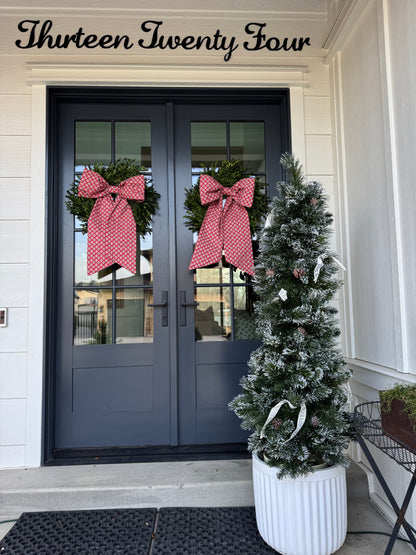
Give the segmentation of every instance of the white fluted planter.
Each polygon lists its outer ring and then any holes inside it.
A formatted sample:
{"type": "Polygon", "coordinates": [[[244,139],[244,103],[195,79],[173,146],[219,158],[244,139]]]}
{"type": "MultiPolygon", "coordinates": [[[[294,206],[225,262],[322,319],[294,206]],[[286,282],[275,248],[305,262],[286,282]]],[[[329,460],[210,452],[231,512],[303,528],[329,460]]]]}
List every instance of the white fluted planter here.
{"type": "Polygon", "coordinates": [[[304,477],[294,479],[286,477],[280,480],[277,477],[278,469],[269,466],[253,454],[253,480],[257,526],[262,537],[269,545],[283,555],[330,555],[340,548],[345,540],[347,528],[347,502],[345,468],[338,466],[318,470],[304,477]]]}

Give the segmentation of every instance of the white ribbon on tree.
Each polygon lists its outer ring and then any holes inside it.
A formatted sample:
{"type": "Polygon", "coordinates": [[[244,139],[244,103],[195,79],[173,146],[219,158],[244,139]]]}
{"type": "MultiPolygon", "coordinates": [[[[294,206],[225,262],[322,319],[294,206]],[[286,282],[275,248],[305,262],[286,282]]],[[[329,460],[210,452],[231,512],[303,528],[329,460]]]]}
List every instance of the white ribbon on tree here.
{"type": "MultiPolygon", "coordinates": [[[[289,401],[285,399],[276,404],[270,411],[267,419],[260,433],[260,439],[264,438],[265,434],[264,434],[266,426],[274,419],[282,406],[287,403],[291,409],[297,408],[289,402],[289,401]]],[[[298,415],[296,428],[288,439],[281,444],[284,445],[295,437],[303,426],[306,420],[307,409],[306,408],[306,404],[303,402],[301,405],[300,410],[298,415]]]]}
{"type": "Polygon", "coordinates": [[[273,223],[273,214],[271,211],[267,216],[264,227],[264,229],[267,229],[271,227],[273,223]]]}
{"type": "MultiPolygon", "coordinates": [[[[314,282],[316,283],[318,279],[322,267],[323,267],[324,263],[324,259],[328,257],[328,255],[326,254],[321,254],[323,255],[319,255],[317,259],[317,263],[314,270],[314,282]]],[[[329,257],[335,262],[337,266],[346,271],[346,269],[344,265],[337,259],[333,256],[329,257]]]]}
{"type": "Polygon", "coordinates": [[[287,295],[287,291],[284,289],[282,287],[278,293],[277,297],[273,298],[272,301],[272,302],[276,302],[280,300],[286,301],[288,297],[287,295]]]}

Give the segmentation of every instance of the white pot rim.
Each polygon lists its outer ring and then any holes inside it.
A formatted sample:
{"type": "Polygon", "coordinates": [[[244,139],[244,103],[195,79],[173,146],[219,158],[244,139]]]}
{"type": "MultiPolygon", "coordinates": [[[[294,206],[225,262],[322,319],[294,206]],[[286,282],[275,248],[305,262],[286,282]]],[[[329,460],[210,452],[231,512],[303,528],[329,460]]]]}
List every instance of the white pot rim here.
{"type": "MultiPolygon", "coordinates": [[[[306,475],[294,478],[286,476],[281,479],[284,481],[301,481],[306,483],[320,481],[330,479],[343,473],[345,473],[345,467],[338,465],[327,467],[320,469],[316,469],[306,475]]],[[[260,459],[256,453],[252,453],[253,462],[253,466],[260,472],[269,476],[275,477],[279,475],[280,471],[279,467],[271,467],[260,459]]]]}

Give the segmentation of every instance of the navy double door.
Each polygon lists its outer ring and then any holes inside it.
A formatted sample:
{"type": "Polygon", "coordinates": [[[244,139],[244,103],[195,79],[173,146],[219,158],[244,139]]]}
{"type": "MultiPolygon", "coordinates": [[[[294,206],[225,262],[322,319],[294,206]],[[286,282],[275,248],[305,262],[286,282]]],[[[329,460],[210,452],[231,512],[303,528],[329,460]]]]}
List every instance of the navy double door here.
{"type": "Polygon", "coordinates": [[[161,99],[135,98],[95,101],[66,97],[57,104],[55,130],[56,141],[54,234],[55,252],[51,273],[55,276],[54,315],[50,338],[54,343],[52,447],[56,450],[88,448],[150,448],[158,446],[225,446],[245,442],[247,437],[235,415],[228,410],[228,402],[239,392],[239,380],[247,371],[247,362],[252,350],[259,345],[253,315],[254,292],[252,277],[225,263],[194,271],[188,270],[196,237],[184,223],[186,192],[198,179],[204,165],[211,166],[236,157],[272,187],[280,177],[279,157],[288,145],[285,138],[284,107],[281,102],[244,102],[225,93],[222,101],[161,99]],[[87,274],[87,235],[83,234],[78,220],[66,210],[65,195],[70,185],[86,166],[96,163],[107,164],[123,158],[134,159],[161,196],[151,234],[137,238],[136,275],[120,267],[112,267],[91,276],[87,274]]]}

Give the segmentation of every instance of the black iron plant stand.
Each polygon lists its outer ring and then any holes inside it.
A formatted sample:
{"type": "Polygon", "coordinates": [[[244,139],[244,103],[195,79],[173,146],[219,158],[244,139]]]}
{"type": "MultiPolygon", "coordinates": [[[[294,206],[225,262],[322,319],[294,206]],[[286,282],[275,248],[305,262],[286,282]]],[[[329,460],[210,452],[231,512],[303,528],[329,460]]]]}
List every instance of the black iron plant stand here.
{"type": "Polygon", "coordinates": [[[416,530],[406,521],[405,514],[416,485],[416,451],[400,442],[397,438],[384,431],[381,424],[380,407],[380,402],[369,402],[358,405],[354,411],[354,421],[356,433],[356,438],[397,516],[396,522],[390,537],[385,553],[387,555],[391,553],[401,527],[405,530],[413,547],[416,548],[416,530]],[[401,507],[397,503],[365,441],[366,439],[411,473],[412,477],[401,507]]]}

